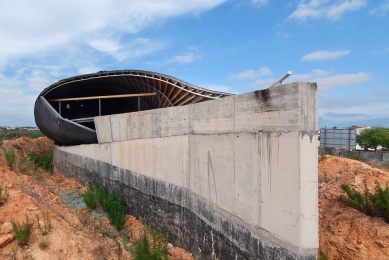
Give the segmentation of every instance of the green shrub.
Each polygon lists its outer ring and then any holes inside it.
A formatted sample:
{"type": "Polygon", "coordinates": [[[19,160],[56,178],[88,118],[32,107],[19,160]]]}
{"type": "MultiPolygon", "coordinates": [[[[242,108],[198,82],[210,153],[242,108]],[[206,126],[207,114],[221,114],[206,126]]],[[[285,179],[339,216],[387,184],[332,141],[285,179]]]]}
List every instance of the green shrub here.
{"type": "Polygon", "coordinates": [[[376,182],[375,193],[371,193],[367,187],[365,189],[365,193],[363,194],[360,193],[353,188],[351,189],[349,185],[345,184],[341,185],[342,190],[347,193],[348,197],[341,195],[341,198],[350,206],[368,215],[381,217],[385,219],[385,221],[389,223],[389,191],[388,182],[385,187],[387,188],[383,189],[378,182],[376,182]]]}
{"type": "Polygon", "coordinates": [[[42,250],[44,250],[48,248],[49,244],[47,241],[41,241],[39,244],[39,248],[42,250]]]}
{"type": "Polygon", "coordinates": [[[50,152],[46,152],[48,153],[39,154],[35,154],[29,155],[29,162],[32,168],[35,170],[39,167],[43,168],[43,169],[52,174],[53,172],[54,167],[53,162],[53,154],[50,152]]]}
{"type": "Polygon", "coordinates": [[[42,235],[44,235],[48,234],[51,230],[52,226],[51,227],[51,222],[50,217],[48,211],[45,212],[47,213],[42,213],[43,219],[43,226],[41,226],[40,221],[38,215],[36,215],[36,217],[39,229],[41,231],[42,235]]]}
{"type": "Polygon", "coordinates": [[[0,185],[0,206],[3,205],[8,198],[9,197],[9,193],[7,189],[3,190],[3,189],[0,185]]]}
{"type": "Polygon", "coordinates": [[[330,260],[330,257],[328,249],[327,249],[325,253],[324,252],[320,252],[319,256],[319,260],[330,260]]]}
{"type": "Polygon", "coordinates": [[[322,162],[324,159],[325,161],[326,155],[326,153],[324,149],[320,154],[322,162]]]}
{"type": "Polygon", "coordinates": [[[149,239],[147,235],[147,232],[145,231],[140,239],[134,242],[134,259],[137,260],[149,259],[150,260],[167,260],[168,256],[167,251],[162,242],[162,238],[159,234],[155,232],[151,232],[152,238],[151,244],[150,245],[149,239]]]}
{"type": "Polygon", "coordinates": [[[26,222],[22,222],[22,224],[16,223],[12,220],[11,221],[12,226],[15,234],[15,238],[18,244],[21,245],[26,245],[28,242],[30,238],[32,230],[33,224],[31,223],[29,223],[28,215],[26,213],[26,222]]]}
{"type": "Polygon", "coordinates": [[[359,161],[364,162],[364,160],[361,156],[357,155],[352,155],[348,158],[351,159],[359,161]]]}
{"type": "Polygon", "coordinates": [[[123,228],[127,211],[124,197],[119,194],[115,191],[108,192],[107,188],[101,188],[94,185],[90,185],[87,191],[82,194],[85,203],[90,209],[94,210],[100,207],[106,212],[110,221],[119,231],[123,228]]]}
{"type": "Polygon", "coordinates": [[[22,137],[22,136],[29,137],[32,139],[38,138],[40,137],[44,137],[43,133],[41,131],[37,130],[0,130],[0,139],[3,140],[13,140],[22,137]]]}
{"type": "Polygon", "coordinates": [[[12,167],[15,163],[15,150],[13,149],[9,151],[5,148],[3,148],[3,152],[6,163],[8,167],[12,167]]]}

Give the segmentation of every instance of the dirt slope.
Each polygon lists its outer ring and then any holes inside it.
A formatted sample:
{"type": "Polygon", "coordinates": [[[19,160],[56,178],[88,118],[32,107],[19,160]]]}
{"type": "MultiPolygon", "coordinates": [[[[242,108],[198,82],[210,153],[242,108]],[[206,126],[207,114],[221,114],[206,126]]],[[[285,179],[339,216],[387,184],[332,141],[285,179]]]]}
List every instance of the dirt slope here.
{"type": "MultiPolygon", "coordinates": [[[[53,143],[48,138],[40,138],[32,140],[28,138],[20,138],[13,141],[4,141],[2,147],[9,148],[13,147],[17,150],[16,163],[12,170],[5,164],[1,148],[0,152],[0,186],[8,189],[10,196],[4,205],[0,206],[0,259],[132,259],[131,254],[124,250],[125,245],[131,247],[131,242],[140,237],[144,226],[135,217],[127,216],[125,227],[128,228],[127,238],[115,237],[109,232],[110,227],[104,217],[94,219],[84,210],[78,211],[62,202],[62,195],[77,191],[82,191],[87,189],[73,179],[67,179],[56,171],[51,176],[41,170],[32,173],[25,165],[25,158],[30,153],[42,153],[46,151],[51,151],[53,143]],[[20,223],[25,220],[26,214],[34,225],[30,242],[24,247],[19,247],[13,237],[13,233],[9,222],[13,220],[20,223]],[[48,211],[53,228],[49,234],[43,236],[37,226],[36,214],[42,220],[42,213],[48,211]],[[116,241],[121,241],[122,255],[119,255],[116,241]],[[49,246],[45,249],[39,248],[44,240],[49,246]]],[[[368,188],[374,191],[375,181],[379,181],[383,187],[389,180],[389,172],[371,167],[366,164],[353,160],[327,155],[325,160],[319,161],[319,229],[320,245],[319,252],[327,252],[331,259],[389,259],[389,226],[382,218],[373,218],[347,206],[339,198],[340,194],[344,194],[340,188],[341,184],[346,183],[362,192],[366,181],[368,188]]],[[[169,253],[169,259],[193,259],[190,253],[175,247],[168,247],[169,253]]]]}
{"type": "Polygon", "coordinates": [[[329,252],[330,259],[389,259],[389,225],[381,218],[370,217],[356,210],[345,205],[339,197],[342,194],[347,195],[341,190],[340,185],[345,183],[356,189],[360,192],[364,192],[366,183],[368,188],[373,191],[377,180],[383,188],[389,180],[389,172],[371,167],[364,163],[355,160],[332,156],[327,155],[325,159],[319,162],[319,229],[320,245],[319,252],[329,252]]]}
{"type": "MultiPolygon", "coordinates": [[[[67,179],[56,171],[51,175],[38,168],[38,172],[33,172],[25,166],[25,157],[30,153],[41,153],[52,150],[53,143],[45,137],[32,140],[28,138],[20,138],[13,141],[4,141],[2,147],[9,149],[13,147],[17,152],[15,165],[12,170],[6,165],[0,148],[0,186],[8,189],[10,196],[0,208],[0,259],[88,259],[132,259],[132,255],[125,249],[131,250],[132,242],[140,237],[145,226],[134,217],[127,215],[125,226],[128,231],[118,236],[114,232],[110,232],[111,227],[106,217],[99,216],[91,218],[87,210],[77,210],[63,203],[64,194],[76,194],[75,191],[82,191],[87,189],[73,179],[67,179]],[[10,220],[21,223],[26,220],[26,214],[33,225],[31,239],[27,245],[22,247],[16,244],[10,220]],[[36,216],[42,221],[44,212],[49,212],[52,230],[44,237],[38,227],[36,216]],[[117,242],[120,242],[121,255],[117,246],[117,242]],[[45,249],[43,242],[47,245],[45,249]]],[[[170,247],[166,244],[170,259],[193,259],[192,255],[179,248],[170,247]]]]}

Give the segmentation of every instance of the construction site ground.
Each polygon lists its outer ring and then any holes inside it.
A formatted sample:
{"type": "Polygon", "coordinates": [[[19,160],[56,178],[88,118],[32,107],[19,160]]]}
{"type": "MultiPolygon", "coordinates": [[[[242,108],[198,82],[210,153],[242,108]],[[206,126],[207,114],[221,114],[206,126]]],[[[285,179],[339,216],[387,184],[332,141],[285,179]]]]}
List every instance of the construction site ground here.
{"type": "MultiPolygon", "coordinates": [[[[10,168],[5,163],[2,149],[0,149],[0,186],[8,191],[10,196],[0,208],[0,259],[132,259],[133,242],[140,238],[145,228],[143,224],[133,216],[127,215],[125,225],[125,232],[117,233],[110,224],[106,216],[100,212],[89,212],[82,203],[80,194],[87,189],[74,179],[68,179],[56,171],[51,174],[41,169],[33,170],[29,169],[26,159],[30,153],[38,154],[52,150],[53,142],[46,138],[31,139],[22,137],[16,140],[4,141],[1,147],[8,149],[14,148],[16,152],[16,163],[10,168]],[[31,240],[24,246],[17,245],[10,221],[21,223],[26,220],[26,214],[33,225],[31,240]],[[48,211],[52,227],[51,231],[44,236],[38,228],[37,215],[41,222],[48,211]]],[[[377,181],[384,187],[389,181],[389,170],[384,168],[380,169],[359,161],[328,155],[323,158],[319,155],[319,245],[318,256],[327,257],[323,259],[389,259],[389,224],[381,218],[368,216],[346,205],[340,198],[341,194],[346,195],[339,186],[345,183],[363,193],[366,186],[373,192],[377,181]]],[[[170,259],[194,259],[191,254],[164,241],[170,259]]]]}

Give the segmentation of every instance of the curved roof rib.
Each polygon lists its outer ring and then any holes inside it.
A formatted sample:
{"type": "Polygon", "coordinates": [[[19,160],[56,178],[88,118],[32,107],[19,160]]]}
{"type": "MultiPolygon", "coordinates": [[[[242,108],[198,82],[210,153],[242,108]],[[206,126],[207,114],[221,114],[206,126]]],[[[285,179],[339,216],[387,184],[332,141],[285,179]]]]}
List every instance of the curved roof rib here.
{"type": "Polygon", "coordinates": [[[95,116],[130,112],[191,104],[224,97],[232,94],[205,89],[167,75],[153,72],[137,70],[118,70],[116,71],[102,71],[91,74],[77,76],[61,80],[43,90],[36,101],[34,112],[37,125],[45,135],[61,144],[68,145],[97,142],[93,118],[95,116]],[[81,137],[77,134],[77,130],[83,132],[81,137]]]}

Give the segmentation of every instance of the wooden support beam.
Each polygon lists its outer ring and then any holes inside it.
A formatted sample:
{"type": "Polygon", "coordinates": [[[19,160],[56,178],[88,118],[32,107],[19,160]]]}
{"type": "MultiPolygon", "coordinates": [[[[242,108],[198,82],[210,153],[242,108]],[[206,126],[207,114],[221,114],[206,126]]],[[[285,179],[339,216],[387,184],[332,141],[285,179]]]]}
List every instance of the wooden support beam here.
{"type": "Polygon", "coordinates": [[[73,101],[88,100],[105,99],[124,98],[136,97],[149,96],[156,96],[156,93],[154,92],[152,93],[146,93],[130,94],[116,95],[100,96],[82,97],[72,98],[68,98],[52,99],[48,100],[49,102],[64,101],[73,101]]]}

